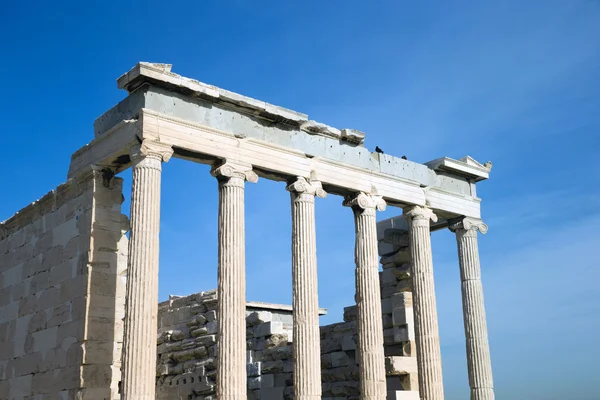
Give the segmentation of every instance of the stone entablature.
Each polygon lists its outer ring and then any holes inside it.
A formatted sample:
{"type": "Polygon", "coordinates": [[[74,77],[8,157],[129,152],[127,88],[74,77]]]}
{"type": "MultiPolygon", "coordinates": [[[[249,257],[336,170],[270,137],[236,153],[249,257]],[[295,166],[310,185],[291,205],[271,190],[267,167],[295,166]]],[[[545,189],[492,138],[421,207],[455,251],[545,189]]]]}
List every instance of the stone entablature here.
{"type": "Polygon", "coordinates": [[[253,165],[257,174],[273,179],[287,180],[300,175],[321,182],[329,193],[344,195],[359,192],[381,195],[391,205],[428,205],[442,218],[457,216],[480,217],[480,201],[475,192],[475,181],[487,178],[489,170],[470,158],[447,163],[443,170],[401,158],[377,153],[331,132],[351,132],[332,128],[317,129],[313,126],[327,126],[319,123],[306,127],[309,121],[307,116],[176,75],[164,64],[140,63],[120,79],[119,87],[130,88],[129,96],[99,118],[95,125],[96,139],[73,155],[69,176],[90,163],[112,167],[118,171],[129,167],[128,148],[139,140],[156,140],[174,147],[174,156],[202,163],[212,163],[217,159],[229,158],[233,153],[238,161],[253,165]]]}

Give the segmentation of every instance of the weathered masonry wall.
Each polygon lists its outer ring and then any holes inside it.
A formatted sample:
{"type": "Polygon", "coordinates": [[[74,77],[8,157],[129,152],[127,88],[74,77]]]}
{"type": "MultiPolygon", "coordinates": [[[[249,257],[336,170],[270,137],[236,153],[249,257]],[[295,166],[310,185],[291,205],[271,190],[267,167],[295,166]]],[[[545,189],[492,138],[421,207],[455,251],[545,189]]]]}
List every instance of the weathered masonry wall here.
{"type": "Polygon", "coordinates": [[[120,375],[119,371],[124,285],[119,276],[125,272],[127,255],[127,240],[124,234],[127,228],[127,218],[121,214],[122,192],[122,180],[114,179],[105,183],[101,171],[89,170],[57,188],[0,224],[0,399],[75,399],[112,399],[117,390],[120,375]]]}
{"type": "MultiPolygon", "coordinates": [[[[173,298],[159,305],[157,367],[157,399],[164,400],[176,398],[189,399],[215,399],[215,390],[217,345],[216,341],[217,325],[217,300],[215,292],[203,292],[185,297],[173,298]]],[[[409,400],[418,400],[417,368],[415,355],[410,270],[405,249],[390,257],[383,258],[384,268],[380,275],[388,395],[388,399],[409,400]]],[[[248,399],[284,400],[293,399],[292,319],[291,310],[269,304],[247,303],[247,353],[248,399]]],[[[344,309],[344,321],[321,327],[321,358],[323,393],[325,399],[347,400],[359,398],[358,363],[356,356],[357,331],[356,305],[344,309]]]]}

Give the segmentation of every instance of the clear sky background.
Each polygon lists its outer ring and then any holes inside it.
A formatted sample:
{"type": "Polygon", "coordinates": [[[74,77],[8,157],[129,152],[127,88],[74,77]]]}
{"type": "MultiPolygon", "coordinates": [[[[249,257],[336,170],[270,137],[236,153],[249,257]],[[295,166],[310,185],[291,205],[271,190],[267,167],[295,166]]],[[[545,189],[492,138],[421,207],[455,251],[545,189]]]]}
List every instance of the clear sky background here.
{"type": "MultiPolygon", "coordinates": [[[[115,79],[140,61],[172,63],[179,74],[308,114],[310,118],[340,128],[354,128],[366,132],[366,147],[424,162],[443,156],[458,158],[469,155],[482,162],[493,160],[491,179],[478,185],[484,219],[491,229],[479,240],[497,399],[514,400],[600,400],[600,264],[599,260],[600,190],[600,0],[459,1],[400,1],[206,2],[107,1],[67,2],[5,2],[0,13],[0,114],[4,177],[0,200],[0,221],[65,181],[71,153],[93,139],[93,120],[127,95],[116,88],[115,79]]],[[[160,300],[171,294],[187,294],[216,287],[217,235],[217,185],[207,166],[174,160],[164,166],[160,272],[160,300]]],[[[290,233],[291,229],[289,195],[282,184],[261,179],[258,184],[247,184],[247,295],[249,300],[291,303],[290,233]]],[[[321,306],[330,310],[323,323],[341,321],[343,308],[354,303],[353,217],[337,196],[317,200],[318,251],[321,306]]],[[[450,231],[433,234],[435,274],[447,400],[467,400],[468,390],[456,245],[450,231]]],[[[125,196],[129,199],[131,171],[122,174],[126,181],[125,196]]],[[[402,211],[390,207],[379,219],[396,216],[402,211]]],[[[128,214],[128,199],[122,209],[128,214]]]]}

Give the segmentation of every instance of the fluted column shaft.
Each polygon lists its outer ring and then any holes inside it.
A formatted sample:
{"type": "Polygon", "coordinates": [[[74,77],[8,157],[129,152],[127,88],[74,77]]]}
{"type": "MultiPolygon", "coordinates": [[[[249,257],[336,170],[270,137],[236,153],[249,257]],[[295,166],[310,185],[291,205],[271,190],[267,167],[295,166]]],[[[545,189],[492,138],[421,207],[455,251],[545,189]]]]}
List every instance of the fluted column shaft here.
{"type": "Polygon", "coordinates": [[[493,380],[484,301],[478,246],[477,232],[486,233],[488,228],[482,221],[469,218],[464,218],[450,224],[450,229],[456,233],[460,267],[463,313],[466,343],[468,374],[472,400],[494,400],[493,380]]]}
{"type": "Polygon", "coordinates": [[[404,208],[404,214],[409,224],[409,240],[413,274],[413,303],[418,372],[419,376],[419,388],[421,400],[443,400],[444,396],[443,386],[441,353],[434,281],[430,229],[430,220],[437,221],[435,214],[429,209],[416,206],[404,208]]]}
{"type": "Polygon", "coordinates": [[[122,367],[122,399],[127,400],[155,400],[157,311],[158,305],[159,234],[161,176],[162,162],[168,160],[172,154],[171,148],[155,142],[145,141],[140,145],[132,148],[131,155],[133,166],[133,173],[130,217],[131,221],[131,229],[129,245],[129,261],[127,274],[122,367]]]}
{"type": "Polygon", "coordinates": [[[355,244],[356,280],[356,296],[358,328],[358,349],[360,396],[360,400],[386,400],[386,384],[384,358],[382,312],[379,279],[379,268],[376,219],[376,210],[385,210],[385,203],[381,197],[360,193],[346,198],[344,205],[352,207],[354,214],[356,239],[355,244]]]}
{"type": "Polygon", "coordinates": [[[246,302],[245,253],[244,185],[246,180],[257,182],[257,176],[251,170],[251,166],[226,162],[213,168],[211,172],[219,181],[218,249],[218,286],[217,290],[218,306],[218,334],[217,399],[222,400],[234,400],[245,399],[247,390],[246,359],[246,322],[245,318],[246,302]]]}
{"type": "Polygon", "coordinates": [[[309,182],[303,178],[299,178],[288,186],[291,196],[292,222],[292,275],[293,297],[293,346],[294,364],[293,375],[295,400],[314,400],[321,399],[322,394],[318,294],[315,213],[315,196],[325,197],[325,193],[319,182],[309,182]]]}

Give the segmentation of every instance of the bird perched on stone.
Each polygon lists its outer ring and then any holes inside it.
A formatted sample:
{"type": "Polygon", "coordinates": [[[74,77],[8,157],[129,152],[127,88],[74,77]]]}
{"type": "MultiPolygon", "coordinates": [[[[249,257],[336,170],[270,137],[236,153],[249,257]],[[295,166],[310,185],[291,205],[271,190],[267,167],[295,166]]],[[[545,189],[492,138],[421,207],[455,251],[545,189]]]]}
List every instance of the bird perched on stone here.
{"type": "Polygon", "coordinates": [[[407,158],[404,154],[401,158],[404,160],[407,160],[407,158]]]}
{"type": "Polygon", "coordinates": [[[493,165],[491,161],[488,161],[483,165],[486,169],[491,170],[493,165]]]}
{"type": "Polygon", "coordinates": [[[378,153],[383,154],[384,152],[382,149],[377,146],[376,145],[375,151],[378,153]]]}

